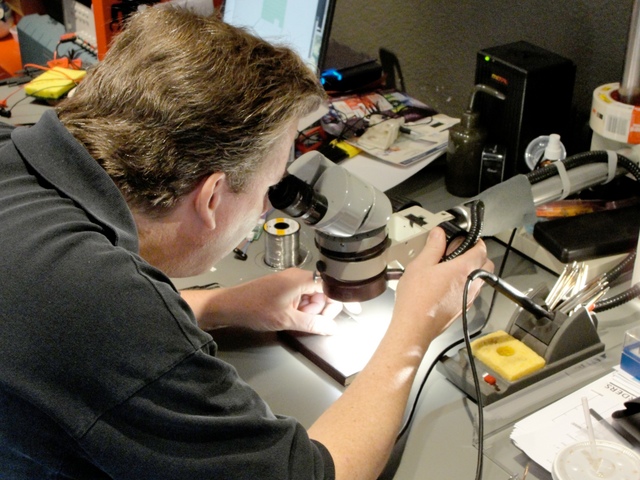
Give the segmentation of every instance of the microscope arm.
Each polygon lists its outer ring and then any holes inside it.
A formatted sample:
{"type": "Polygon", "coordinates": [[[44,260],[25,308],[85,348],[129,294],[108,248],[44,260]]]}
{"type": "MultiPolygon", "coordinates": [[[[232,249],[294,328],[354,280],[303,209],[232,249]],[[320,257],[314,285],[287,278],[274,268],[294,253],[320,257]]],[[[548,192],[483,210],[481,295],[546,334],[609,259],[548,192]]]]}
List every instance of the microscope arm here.
{"type": "Polygon", "coordinates": [[[398,272],[410,262],[424,246],[429,231],[435,226],[447,222],[463,230],[478,232],[477,225],[473,225],[472,205],[477,199],[483,203],[485,213],[480,234],[484,236],[495,235],[536,221],[536,206],[565,197],[586,188],[607,182],[627,170],[640,179],[640,168],[627,158],[612,152],[595,151],[572,156],[561,163],[510,178],[451,210],[434,214],[420,207],[414,207],[392,214],[390,202],[385,195],[316,152],[310,152],[297,159],[289,168],[289,174],[301,180],[291,184],[285,180],[269,192],[272,204],[286,213],[302,218],[316,230],[316,244],[321,254],[316,265],[327,294],[341,301],[358,301],[373,298],[386,289],[386,280],[399,276],[398,272]]]}
{"type": "MultiPolygon", "coordinates": [[[[576,193],[590,187],[606,183],[608,178],[608,168],[606,164],[587,164],[567,171],[569,182],[567,191],[563,193],[563,186],[561,177],[557,175],[544,180],[531,186],[534,202],[536,206],[542,205],[554,201],[559,200],[570,194],[576,193]]],[[[616,176],[625,173],[624,169],[616,168],[616,176]]]]}

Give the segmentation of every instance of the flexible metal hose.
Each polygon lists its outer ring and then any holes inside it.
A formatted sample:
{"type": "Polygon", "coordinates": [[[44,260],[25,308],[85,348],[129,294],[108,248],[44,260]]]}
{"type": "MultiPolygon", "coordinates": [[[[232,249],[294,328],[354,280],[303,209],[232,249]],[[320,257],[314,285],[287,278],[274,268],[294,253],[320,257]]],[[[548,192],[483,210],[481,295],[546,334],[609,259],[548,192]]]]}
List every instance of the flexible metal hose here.
{"type": "MultiPolygon", "coordinates": [[[[605,151],[588,151],[571,156],[562,161],[568,171],[569,170],[584,165],[595,163],[607,163],[609,160],[609,154],[605,151]]],[[[552,163],[545,167],[531,171],[526,176],[530,183],[533,185],[558,174],[557,166],[552,163]]],[[[636,180],[640,181],[640,167],[628,158],[618,153],[617,158],[618,165],[626,170],[635,177],[636,180]]]]}
{"type": "MultiPolygon", "coordinates": [[[[584,165],[596,163],[608,163],[609,159],[609,153],[605,151],[589,151],[570,156],[562,162],[568,170],[584,165]]],[[[640,284],[636,284],[627,290],[613,297],[599,301],[594,306],[594,311],[598,312],[614,308],[640,296],[640,284]]],[[[558,174],[557,166],[552,163],[546,167],[534,170],[526,175],[529,182],[533,185],[553,177],[558,174]]],[[[616,279],[623,273],[629,269],[635,259],[636,253],[632,252],[621,262],[615,267],[605,274],[606,279],[610,282],[616,279]]],[[[640,167],[628,158],[618,153],[616,153],[618,166],[623,168],[628,172],[635,177],[636,181],[640,181],[640,167]]]]}
{"type": "Polygon", "coordinates": [[[639,296],[640,296],[640,283],[638,283],[633,286],[625,291],[613,297],[596,302],[593,309],[594,312],[600,312],[614,308],[630,301],[639,296]]]}
{"type": "Polygon", "coordinates": [[[479,200],[474,200],[470,206],[470,226],[468,234],[465,237],[462,243],[452,252],[444,257],[442,261],[448,261],[462,254],[475,245],[475,244],[481,235],[484,219],[484,203],[479,200]]]}

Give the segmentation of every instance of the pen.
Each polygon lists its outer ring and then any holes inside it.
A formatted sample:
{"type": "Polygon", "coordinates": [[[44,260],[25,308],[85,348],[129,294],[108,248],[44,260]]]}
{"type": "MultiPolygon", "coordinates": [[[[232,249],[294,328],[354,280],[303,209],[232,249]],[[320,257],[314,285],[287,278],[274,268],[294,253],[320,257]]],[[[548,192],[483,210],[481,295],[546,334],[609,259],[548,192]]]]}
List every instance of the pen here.
{"type": "Polygon", "coordinates": [[[399,131],[408,135],[413,135],[418,136],[420,135],[409,128],[404,126],[400,126],[399,129],[399,131]]]}

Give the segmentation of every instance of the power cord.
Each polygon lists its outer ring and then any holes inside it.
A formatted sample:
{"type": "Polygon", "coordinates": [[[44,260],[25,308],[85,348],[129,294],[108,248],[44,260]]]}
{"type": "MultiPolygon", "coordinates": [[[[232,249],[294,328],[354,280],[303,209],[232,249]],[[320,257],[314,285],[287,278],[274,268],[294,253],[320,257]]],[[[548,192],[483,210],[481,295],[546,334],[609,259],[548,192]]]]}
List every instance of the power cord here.
{"type": "MultiPolygon", "coordinates": [[[[446,355],[449,351],[462,343],[474,338],[482,332],[488,323],[491,317],[497,296],[498,291],[494,289],[487,314],[485,320],[480,328],[469,335],[466,313],[467,298],[467,288],[465,288],[463,302],[463,314],[462,318],[463,334],[463,338],[456,341],[445,347],[436,357],[428,368],[419,386],[415,397],[404,424],[400,430],[396,438],[396,444],[401,446],[402,450],[394,455],[397,457],[394,465],[388,465],[380,479],[385,478],[392,478],[396,471],[404,448],[404,438],[409,432],[422,393],[429,377],[435,367],[446,355]]],[[[476,480],[482,479],[483,457],[483,439],[484,425],[482,407],[481,402],[478,402],[479,413],[478,416],[478,456],[476,470],[476,480]]],[[[505,246],[505,250],[498,273],[499,278],[503,275],[516,233],[518,229],[514,229],[511,234],[509,239],[505,246]]],[[[474,377],[474,381],[476,384],[476,393],[479,389],[479,380],[474,377]]],[[[477,398],[481,398],[477,393],[477,398]]]]}
{"type": "MultiPolygon", "coordinates": [[[[483,408],[480,384],[478,373],[472,353],[470,336],[468,327],[467,312],[465,306],[467,305],[468,293],[471,283],[475,280],[475,276],[469,275],[463,293],[463,302],[462,321],[464,341],[468,354],[469,362],[475,389],[478,415],[477,418],[477,461],[475,479],[481,480],[483,472],[484,442],[484,425],[483,408]]],[[[496,291],[498,290],[494,290],[494,299],[496,291]]]]}

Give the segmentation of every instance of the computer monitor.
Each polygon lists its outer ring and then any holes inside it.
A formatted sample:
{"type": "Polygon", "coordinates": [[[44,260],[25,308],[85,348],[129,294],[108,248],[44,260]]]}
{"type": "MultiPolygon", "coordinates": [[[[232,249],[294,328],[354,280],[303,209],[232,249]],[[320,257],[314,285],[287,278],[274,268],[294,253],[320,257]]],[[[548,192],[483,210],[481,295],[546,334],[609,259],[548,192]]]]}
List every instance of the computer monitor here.
{"type": "Polygon", "coordinates": [[[324,66],[324,60],[329,39],[331,23],[335,6],[335,0],[226,0],[223,9],[223,20],[232,25],[250,28],[253,32],[262,38],[273,43],[286,44],[299,54],[302,58],[319,76],[324,66]]]}

